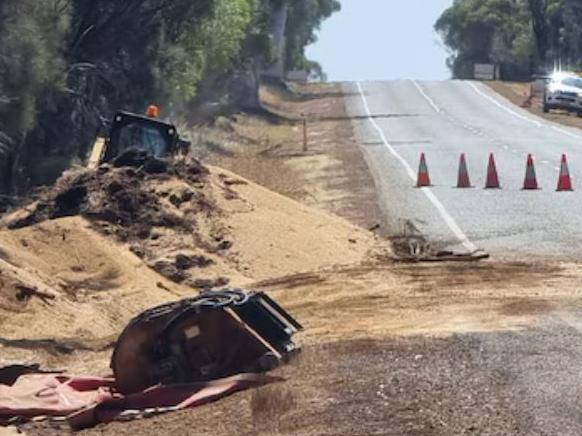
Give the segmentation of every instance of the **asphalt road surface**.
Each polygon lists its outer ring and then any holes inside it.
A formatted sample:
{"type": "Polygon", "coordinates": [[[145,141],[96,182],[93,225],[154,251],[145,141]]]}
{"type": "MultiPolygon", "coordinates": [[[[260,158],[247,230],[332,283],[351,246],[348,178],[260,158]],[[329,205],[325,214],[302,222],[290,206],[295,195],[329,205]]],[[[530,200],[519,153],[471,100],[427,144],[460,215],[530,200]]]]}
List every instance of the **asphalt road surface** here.
{"type": "Polygon", "coordinates": [[[495,256],[507,258],[537,256],[576,260],[582,259],[582,131],[543,120],[514,105],[481,83],[462,81],[423,81],[404,80],[387,82],[366,82],[345,84],[347,106],[350,116],[368,116],[354,122],[357,137],[363,148],[376,182],[379,199],[389,233],[394,235],[420,232],[436,247],[467,251],[483,249],[495,256]],[[556,192],[561,153],[566,153],[574,186],[574,192],[556,192]],[[502,190],[484,190],[489,152],[494,152],[502,190]],[[523,191],[527,153],[533,154],[540,190],[523,191]],[[460,189],[455,188],[460,153],[466,154],[471,182],[474,188],[460,189]],[[432,187],[419,189],[414,186],[421,152],[426,154],[432,187]]]}

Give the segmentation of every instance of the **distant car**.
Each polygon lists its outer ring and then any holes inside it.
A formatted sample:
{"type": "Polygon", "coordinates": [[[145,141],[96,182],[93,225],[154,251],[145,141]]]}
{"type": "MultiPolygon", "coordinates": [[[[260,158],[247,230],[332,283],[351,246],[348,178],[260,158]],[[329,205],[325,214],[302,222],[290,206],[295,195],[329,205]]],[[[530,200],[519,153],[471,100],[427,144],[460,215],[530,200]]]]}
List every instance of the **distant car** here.
{"type": "Polygon", "coordinates": [[[553,109],[559,109],[571,112],[575,112],[578,116],[582,116],[582,78],[572,73],[558,73],[552,75],[545,89],[544,95],[543,110],[546,113],[553,109]]]}

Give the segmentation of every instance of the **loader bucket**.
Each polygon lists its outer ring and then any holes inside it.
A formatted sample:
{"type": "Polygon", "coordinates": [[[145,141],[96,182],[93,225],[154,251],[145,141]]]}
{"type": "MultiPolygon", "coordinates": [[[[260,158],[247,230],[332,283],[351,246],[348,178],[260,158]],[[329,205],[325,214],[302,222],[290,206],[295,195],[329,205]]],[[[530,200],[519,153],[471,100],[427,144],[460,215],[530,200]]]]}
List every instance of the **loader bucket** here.
{"type": "Polygon", "coordinates": [[[147,310],[133,319],[119,337],[112,357],[111,364],[119,391],[125,394],[135,393],[155,385],[207,381],[245,372],[266,372],[284,362],[298,350],[292,340],[293,334],[303,328],[299,323],[266,294],[261,292],[249,293],[238,290],[225,290],[217,292],[205,291],[200,296],[163,305],[147,310]]]}

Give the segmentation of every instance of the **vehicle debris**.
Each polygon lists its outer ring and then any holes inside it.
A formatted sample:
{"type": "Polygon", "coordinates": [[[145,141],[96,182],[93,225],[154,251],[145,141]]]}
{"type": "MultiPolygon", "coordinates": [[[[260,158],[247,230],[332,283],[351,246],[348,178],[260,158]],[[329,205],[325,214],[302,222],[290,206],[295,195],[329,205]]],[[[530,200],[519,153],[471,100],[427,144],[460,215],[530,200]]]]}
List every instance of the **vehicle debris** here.
{"type": "Polygon", "coordinates": [[[183,383],[212,380],[240,373],[269,371],[298,351],[290,337],[303,327],[264,292],[248,293],[238,290],[227,290],[220,291],[207,291],[194,298],[186,299],[152,308],[135,317],[124,330],[118,340],[112,357],[111,364],[119,391],[125,394],[135,393],[157,384],[183,383]]]}
{"type": "Polygon", "coordinates": [[[73,430],[87,429],[101,423],[116,421],[129,421],[134,419],[145,418],[202,405],[219,399],[238,391],[282,380],[280,378],[261,374],[241,374],[217,380],[176,385],[158,385],[136,394],[125,396],[117,392],[114,379],[108,378],[75,376],[38,371],[40,372],[25,372],[18,378],[5,385],[0,384],[0,426],[17,425],[31,420],[35,422],[48,421],[56,423],[68,423],[73,430]]]}
{"type": "Polygon", "coordinates": [[[395,260],[399,262],[443,262],[466,261],[477,261],[487,259],[491,256],[486,251],[479,249],[472,252],[457,252],[449,250],[439,250],[434,248],[431,244],[424,236],[418,234],[412,235],[396,236],[391,238],[392,245],[396,258],[395,260]]]}
{"type": "Polygon", "coordinates": [[[294,333],[302,329],[301,325],[265,293],[226,289],[221,291],[204,291],[199,296],[155,307],[141,313],[130,322],[118,339],[111,360],[114,378],[74,376],[57,371],[40,370],[38,365],[13,365],[0,369],[0,425],[9,425],[27,420],[50,419],[65,420],[76,430],[93,426],[98,423],[146,417],[200,405],[238,391],[282,379],[264,374],[291,358],[299,350],[291,339],[294,333]]]}

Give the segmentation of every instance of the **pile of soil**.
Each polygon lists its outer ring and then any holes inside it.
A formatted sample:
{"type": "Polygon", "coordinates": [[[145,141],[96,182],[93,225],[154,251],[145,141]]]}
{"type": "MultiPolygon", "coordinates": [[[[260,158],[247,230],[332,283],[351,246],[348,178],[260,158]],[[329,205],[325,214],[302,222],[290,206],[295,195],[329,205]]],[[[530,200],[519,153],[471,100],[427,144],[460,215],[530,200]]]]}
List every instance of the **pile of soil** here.
{"type": "Polygon", "coordinates": [[[209,221],[217,225],[221,214],[212,197],[212,193],[208,186],[209,170],[195,159],[171,161],[154,158],[139,150],[129,150],[119,156],[110,164],[104,164],[95,169],[77,169],[66,172],[55,185],[33,204],[4,220],[4,226],[9,229],[18,229],[65,217],[82,216],[90,220],[98,231],[130,245],[131,251],[143,260],[158,273],[178,283],[184,283],[194,288],[209,288],[227,285],[229,280],[223,277],[210,278],[193,275],[189,270],[206,268],[216,262],[207,253],[227,250],[232,244],[216,231],[216,226],[203,225],[200,221],[209,221]],[[167,253],[160,253],[160,242],[169,237],[173,240],[165,245],[176,246],[175,241],[186,238],[194,240],[189,245],[194,251],[167,253]],[[204,234],[210,230],[212,235],[204,234]]]}
{"type": "MultiPolygon", "coordinates": [[[[275,278],[366,262],[385,245],[372,234],[342,219],[303,205],[266,189],[223,169],[210,166],[205,167],[195,160],[163,161],[132,152],[119,157],[115,162],[92,169],[76,169],[68,172],[35,202],[0,219],[0,356],[0,365],[28,361],[42,363],[48,367],[66,367],[81,373],[105,370],[108,360],[105,352],[90,359],[76,351],[66,357],[30,347],[56,340],[60,344],[79,343],[90,349],[95,341],[107,342],[114,339],[130,319],[147,308],[193,295],[198,290],[229,286],[256,289],[275,278]],[[17,342],[2,343],[2,338],[17,342]]],[[[313,289],[315,299],[321,290],[313,289]]]]}
{"type": "MultiPolygon", "coordinates": [[[[128,150],[113,161],[93,169],[79,168],[68,171],[34,203],[0,219],[0,233],[30,229],[33,233],[38,226],[68,218],[86,219],[97,233],[123,246],[121,250],[129,250],[156,273],[188,289],[213,289],[229,285],[240,286],[254,281],[336,265],[363,261],[377,242],[373,235],[340,219],[306,207],[258,186],[222,169],[204,166],[196,159],[166,160],[154,158],[138,150],[128,150]]],[[[19,247],[13,254],[21,250],[30,251],[30,247],[19,247]]]]}
{"type": "MultiPolygon", "coordinates": [[[[189,182],[193,188],[201,188],[209,172],[196,160],[182,161],[174,164],[149,156],[138,150],[130,150],[117,158],[111,165],[105,164],[95,169],[78,169],[67,172],[57,181],[56,185],[29,208],[25,216],[16,216],[6,221],[6,227],[12,229],[25,227],[51,219],[80,215],[90,218],[103,228],[114,234],[121,240],[144,239],[150,236],[152,229],[157,226],[174,228],[181,227],[191,231],[195,223],[170,212],[164,208],[154,188],[148,186],[153,182],[167,181],[170,177],[178,177],[189,182]]],[[[211,210],[212,206],[207,200],[201,190],[194,189],[180,196],[178,201],[172,201],[177,207],[181,202],[195,200],[200,209],[211,210]]]]}

